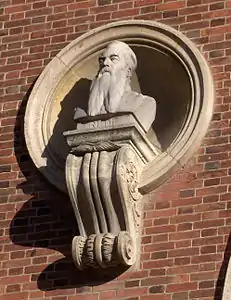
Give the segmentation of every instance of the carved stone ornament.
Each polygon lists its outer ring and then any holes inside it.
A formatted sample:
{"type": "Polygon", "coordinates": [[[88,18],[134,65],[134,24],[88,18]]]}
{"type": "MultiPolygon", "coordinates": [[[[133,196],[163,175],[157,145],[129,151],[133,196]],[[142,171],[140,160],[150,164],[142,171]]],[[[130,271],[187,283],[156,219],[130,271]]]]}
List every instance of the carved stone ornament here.
{"type": "Polygon", "coordinates": [[[81,270],[88,267],[105,268],[122,264],[128,267],[136,264],[139,260],[139,245],[142,223],[142,195],[153,190],[173,174],[175,170],[185,164],[199,146],[207,131],[213,113],[214,91],[212,79],[208,65],[198,49],[184,35],[170,27],[156,22],[139,20],[132,20],[112,23],[93,30],[76,39],[66,47],[50,62],[34,85],[27,106],[25,118],[25,137],[29,152],[36,166],[49,181],[62,191],[69,194],[79,228],[79,235],[74,237],[72,243],[72,255],[77,268],[81,270]]]}
{"type": "Polygon", "coordinates": [[[99,70],[91,85],[88,106],[85,111],[78,106],[75,111],[76,129],[64,132],[70,150],[66,162],[66,181],[68,190],[77,219],[80,236],[74,237],[72,244],[72,255],[77,268],[81,269],[89,267],[101,267],[105,268],[121,264],[132,266],[137,259],[142,209],[141,195],[138,190],[139,178],[143,167],[149,162],[153,160],[160,151],[148,141],[147,134],[155,118],[156,110],[156,103],[154,99],[133,91],[130,86],[132,74],[136,67],[137,63],[135,54],[127,44],[119,41],[113,41],[99,57],[99,70]]]}
{"type": "Polygon", "coordinates": [[[153,159],[159,153],[148,140],[143,130],[133,115],[130,113],[125,115],[108,116],[104,121],[100,120],[100,127],[97,127],[97,123],[101,116],[92,121],[86,118],[85,128],[80,129],[77,122],[77,129],[64,133],[70,146],[71,150],[66,162],[66,180],[70,196],[77,220],[80,236],[74,237],[72,247],[72,253],[74,261],[79,269],[87,267],[106,267],[116,265],[120,263],[131,266],[137,258],[137,238],[139,237],[142,211],[141,195],[138,190],[139,175],[144,165],[153,159]],[[89,129],[89,124],[95,124],[95,128],[89,129]]]}

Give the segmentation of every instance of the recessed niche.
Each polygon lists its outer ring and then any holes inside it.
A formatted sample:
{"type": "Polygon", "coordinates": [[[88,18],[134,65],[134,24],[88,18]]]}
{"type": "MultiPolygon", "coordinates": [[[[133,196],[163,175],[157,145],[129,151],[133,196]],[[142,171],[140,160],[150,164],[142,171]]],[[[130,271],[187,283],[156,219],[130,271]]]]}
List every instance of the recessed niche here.
{"type": "Polygon", "coordinates": [[[143,21],[124,21],[110,24],[94,30],[75,40],[58,54],[45,69],[34,86],[28,104],[25,121],[25,130],[27,145],[32,158],[39,169],[47,178],[61,190],[65,191],[64,167],[68,149],[63,132],[77,127],[73,119],[75,107],[86,108],[91,81],[98,71],[98,55],[110,42],[117,39],[128,43],[132,48],[137,56],[138,66],[132,81],[133,89],[156,99],[157,105],[157,114],[153,126],[154,131],[161,146],[161,154],[152,162],[148,164],[142,175],[140,189],[142,193],[149,192],[171,175],[174,170],[186,161],[198,147],[205,134],[211,118],[213,107],[213,85],[209,69],[205,60],[196,47],[184,35],[169,27],[155,22],[143,21]]]}

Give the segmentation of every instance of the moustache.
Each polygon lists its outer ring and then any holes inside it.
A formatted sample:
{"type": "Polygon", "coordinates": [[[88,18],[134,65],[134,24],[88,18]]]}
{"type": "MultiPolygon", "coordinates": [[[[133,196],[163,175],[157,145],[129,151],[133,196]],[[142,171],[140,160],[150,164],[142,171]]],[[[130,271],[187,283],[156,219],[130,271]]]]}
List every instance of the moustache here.
{"type": "Polygon", "coordinates": [[[112,72],[110,67],[106,66],[104,67],[100,70],[100,71],[101,74],[108,73],[112,74],[110,73],[112,72]]]}

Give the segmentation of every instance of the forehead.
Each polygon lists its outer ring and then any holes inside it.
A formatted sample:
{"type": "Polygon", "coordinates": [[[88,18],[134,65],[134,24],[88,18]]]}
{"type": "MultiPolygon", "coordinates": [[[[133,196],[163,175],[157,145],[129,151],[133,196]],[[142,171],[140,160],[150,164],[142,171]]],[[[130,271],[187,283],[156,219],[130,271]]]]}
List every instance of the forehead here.
{"type": "Polygon", "coordinates": [[[103,52],[102,55],[105,56],[109,56],[113,54],[120,56],[121,55],[125,55],[125,51],[124,47],[120,44],[113,44],[109,45],[103,52]]]}

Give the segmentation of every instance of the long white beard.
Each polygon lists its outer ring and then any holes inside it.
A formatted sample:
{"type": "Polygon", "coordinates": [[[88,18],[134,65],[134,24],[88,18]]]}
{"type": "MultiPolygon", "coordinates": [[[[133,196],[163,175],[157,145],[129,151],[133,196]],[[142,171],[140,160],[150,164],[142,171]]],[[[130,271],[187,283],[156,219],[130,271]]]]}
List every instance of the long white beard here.
{"type": "Polygon", "coordinates": [[[93,116],[103,114],[109,112],[116,112],[120,104],[120,101],[128,85],[128,81],[125,70],[120,70],[115,73],[105,72],[101,71],[93,81],[90,89],[90,93],[88,105],[88,115],[93,116]]]}

